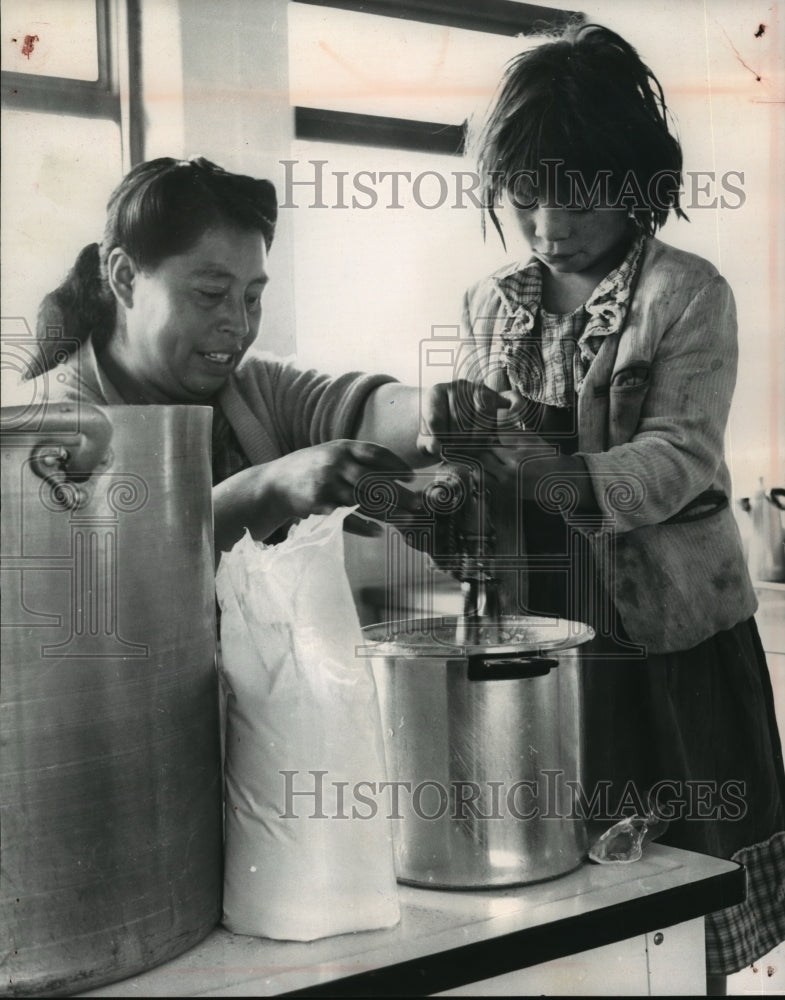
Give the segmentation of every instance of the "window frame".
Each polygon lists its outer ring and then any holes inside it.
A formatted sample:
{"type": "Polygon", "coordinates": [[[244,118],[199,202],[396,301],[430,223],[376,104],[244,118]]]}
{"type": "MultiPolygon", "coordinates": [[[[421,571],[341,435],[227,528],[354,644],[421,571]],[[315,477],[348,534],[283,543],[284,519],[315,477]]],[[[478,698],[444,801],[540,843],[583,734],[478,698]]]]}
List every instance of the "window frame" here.
{"type": "MultiPolygon", "coordinates": [[[[580,12],[516,2],[512,0],[486,0],[478,7],[473,0],[290,0],[290,2],[421,22],[508,36],[541,34],[544,30],[585,22],[585,15],[580,12]]],[[[364,114],[293,105],[295,139],[301,140],[323,141],[462,156],[465,149],[467,122],[460,125],[364,114]]]]}
{"type": "Polygon", "coordinates": [[[291,0],[300,3],[382,16],[397,17],[402,19],[509,36],[537,34],[546,28],[561,28],[575,18],[585,19],[581,12],[506,0],[485,0],[478,6],[475,0],[291,0]]]}
{"type": "Polygon", "coordinates": [[[107,119],[116,123],[121,129],[123,164],[127,168],[143,159],[143,141],[140,87],[141,73],[141,0],[95,0],[98,75],[95,81],[76,80],[71,78],[22,73],[3,70],[0,76],[2,111],[40,112],[57,115],[107,119]]]}
{"type": "Polygon", "coordinates": [[[2,71],[2,103],[5,110],[45,111],[49,113],[108,118],[120,123],[120,97],[118,68],[114,45],[113,5],[110,0],[95,0],[97,45],[98,78],[94,81],[76,80],[72,78],[2,71]]]}
{"type": "Polygon", "coordinates": [[[416,119],[404,119],[308,107],[294,106],[295,138],[355,145],[375,146],[443,155],[463,155],[466,137],[466,125],[444,124],[416,119]]]}

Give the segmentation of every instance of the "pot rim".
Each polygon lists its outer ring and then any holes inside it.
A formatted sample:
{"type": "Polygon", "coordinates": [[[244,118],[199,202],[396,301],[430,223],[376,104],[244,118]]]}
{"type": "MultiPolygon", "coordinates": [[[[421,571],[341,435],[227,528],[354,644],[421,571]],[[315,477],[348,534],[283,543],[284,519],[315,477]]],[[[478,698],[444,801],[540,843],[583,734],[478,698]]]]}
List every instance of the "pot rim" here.
{"type": "Polygon", "coordinates": [[[446,615],[423,618],[403,619],[364,626],[362,630],[363,636],[370,644],[369,655],[410,658],[460,658],[472,656],[533,654],[571,649],[594,639],[595,631],[587,624],[556,617],[502,615],[497,622],[473,619],[458,615],[446,615]],[[479,630],[486,642],[462,642],[456,633],[461,628],[479,630]]]}

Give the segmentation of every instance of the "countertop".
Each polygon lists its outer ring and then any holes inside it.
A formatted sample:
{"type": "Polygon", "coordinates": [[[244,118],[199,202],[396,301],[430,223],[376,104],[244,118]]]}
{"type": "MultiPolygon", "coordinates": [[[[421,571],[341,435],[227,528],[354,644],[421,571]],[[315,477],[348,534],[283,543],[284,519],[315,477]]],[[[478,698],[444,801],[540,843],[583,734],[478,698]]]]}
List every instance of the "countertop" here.
{"type": "Polygon", "coordinates": [[[419,996],[431,994],[679,924],[744,899],[745,871],[738,864],[654,844],[648,846],[642,860],[631,864],[599,865],[586,862],[573,872],[549,882],[501,890],[446,891],[400,886],[401,920],[395,928],[336,936],[307,943],[285,942],[234,935],[219,927],[193,949],[154,970],[80,995],[85,996],[272,996],[293,993],[299,996],[419,996]]]}

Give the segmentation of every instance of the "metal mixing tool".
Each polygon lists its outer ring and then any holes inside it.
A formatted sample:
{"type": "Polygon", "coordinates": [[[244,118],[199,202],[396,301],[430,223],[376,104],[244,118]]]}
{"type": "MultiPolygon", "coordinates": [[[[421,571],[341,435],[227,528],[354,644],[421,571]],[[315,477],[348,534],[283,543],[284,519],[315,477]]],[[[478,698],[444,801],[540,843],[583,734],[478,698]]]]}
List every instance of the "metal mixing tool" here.
{"type": "Polygon", "coordinates": [[[496,534],[490,514],[489,491],[482,486],[477,471],[468,467],[446,463],[426,491],[426,500],[435,512],[437,527],[434,560],[461,582],[462,598],[462,613],[456,622],[456,642],[462,645],[477,645],[483,642],[483,633],[490,627],[497,628],[501,611],[498,584],[493,572],[496,534]]]}

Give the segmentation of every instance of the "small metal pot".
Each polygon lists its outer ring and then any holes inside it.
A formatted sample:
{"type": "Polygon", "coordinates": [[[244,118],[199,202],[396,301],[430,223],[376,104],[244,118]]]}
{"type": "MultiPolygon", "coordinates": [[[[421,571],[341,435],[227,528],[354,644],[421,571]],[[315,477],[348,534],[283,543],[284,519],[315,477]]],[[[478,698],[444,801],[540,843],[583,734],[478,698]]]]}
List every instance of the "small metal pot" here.
{"type": "Polygon", "coordinates": [[[581,688],[579,646],[594,637],[591,627],[561,619],[503,616],[498,623],[468,627],[459,616],[387,623],[365,627],[380,699],[391,799],[397,875],[402,882],[435,888],[477,888],[529,883],[559,876],[577,867],[585,857],[588,840],[577,794],[581,779],[581,688]]]}

